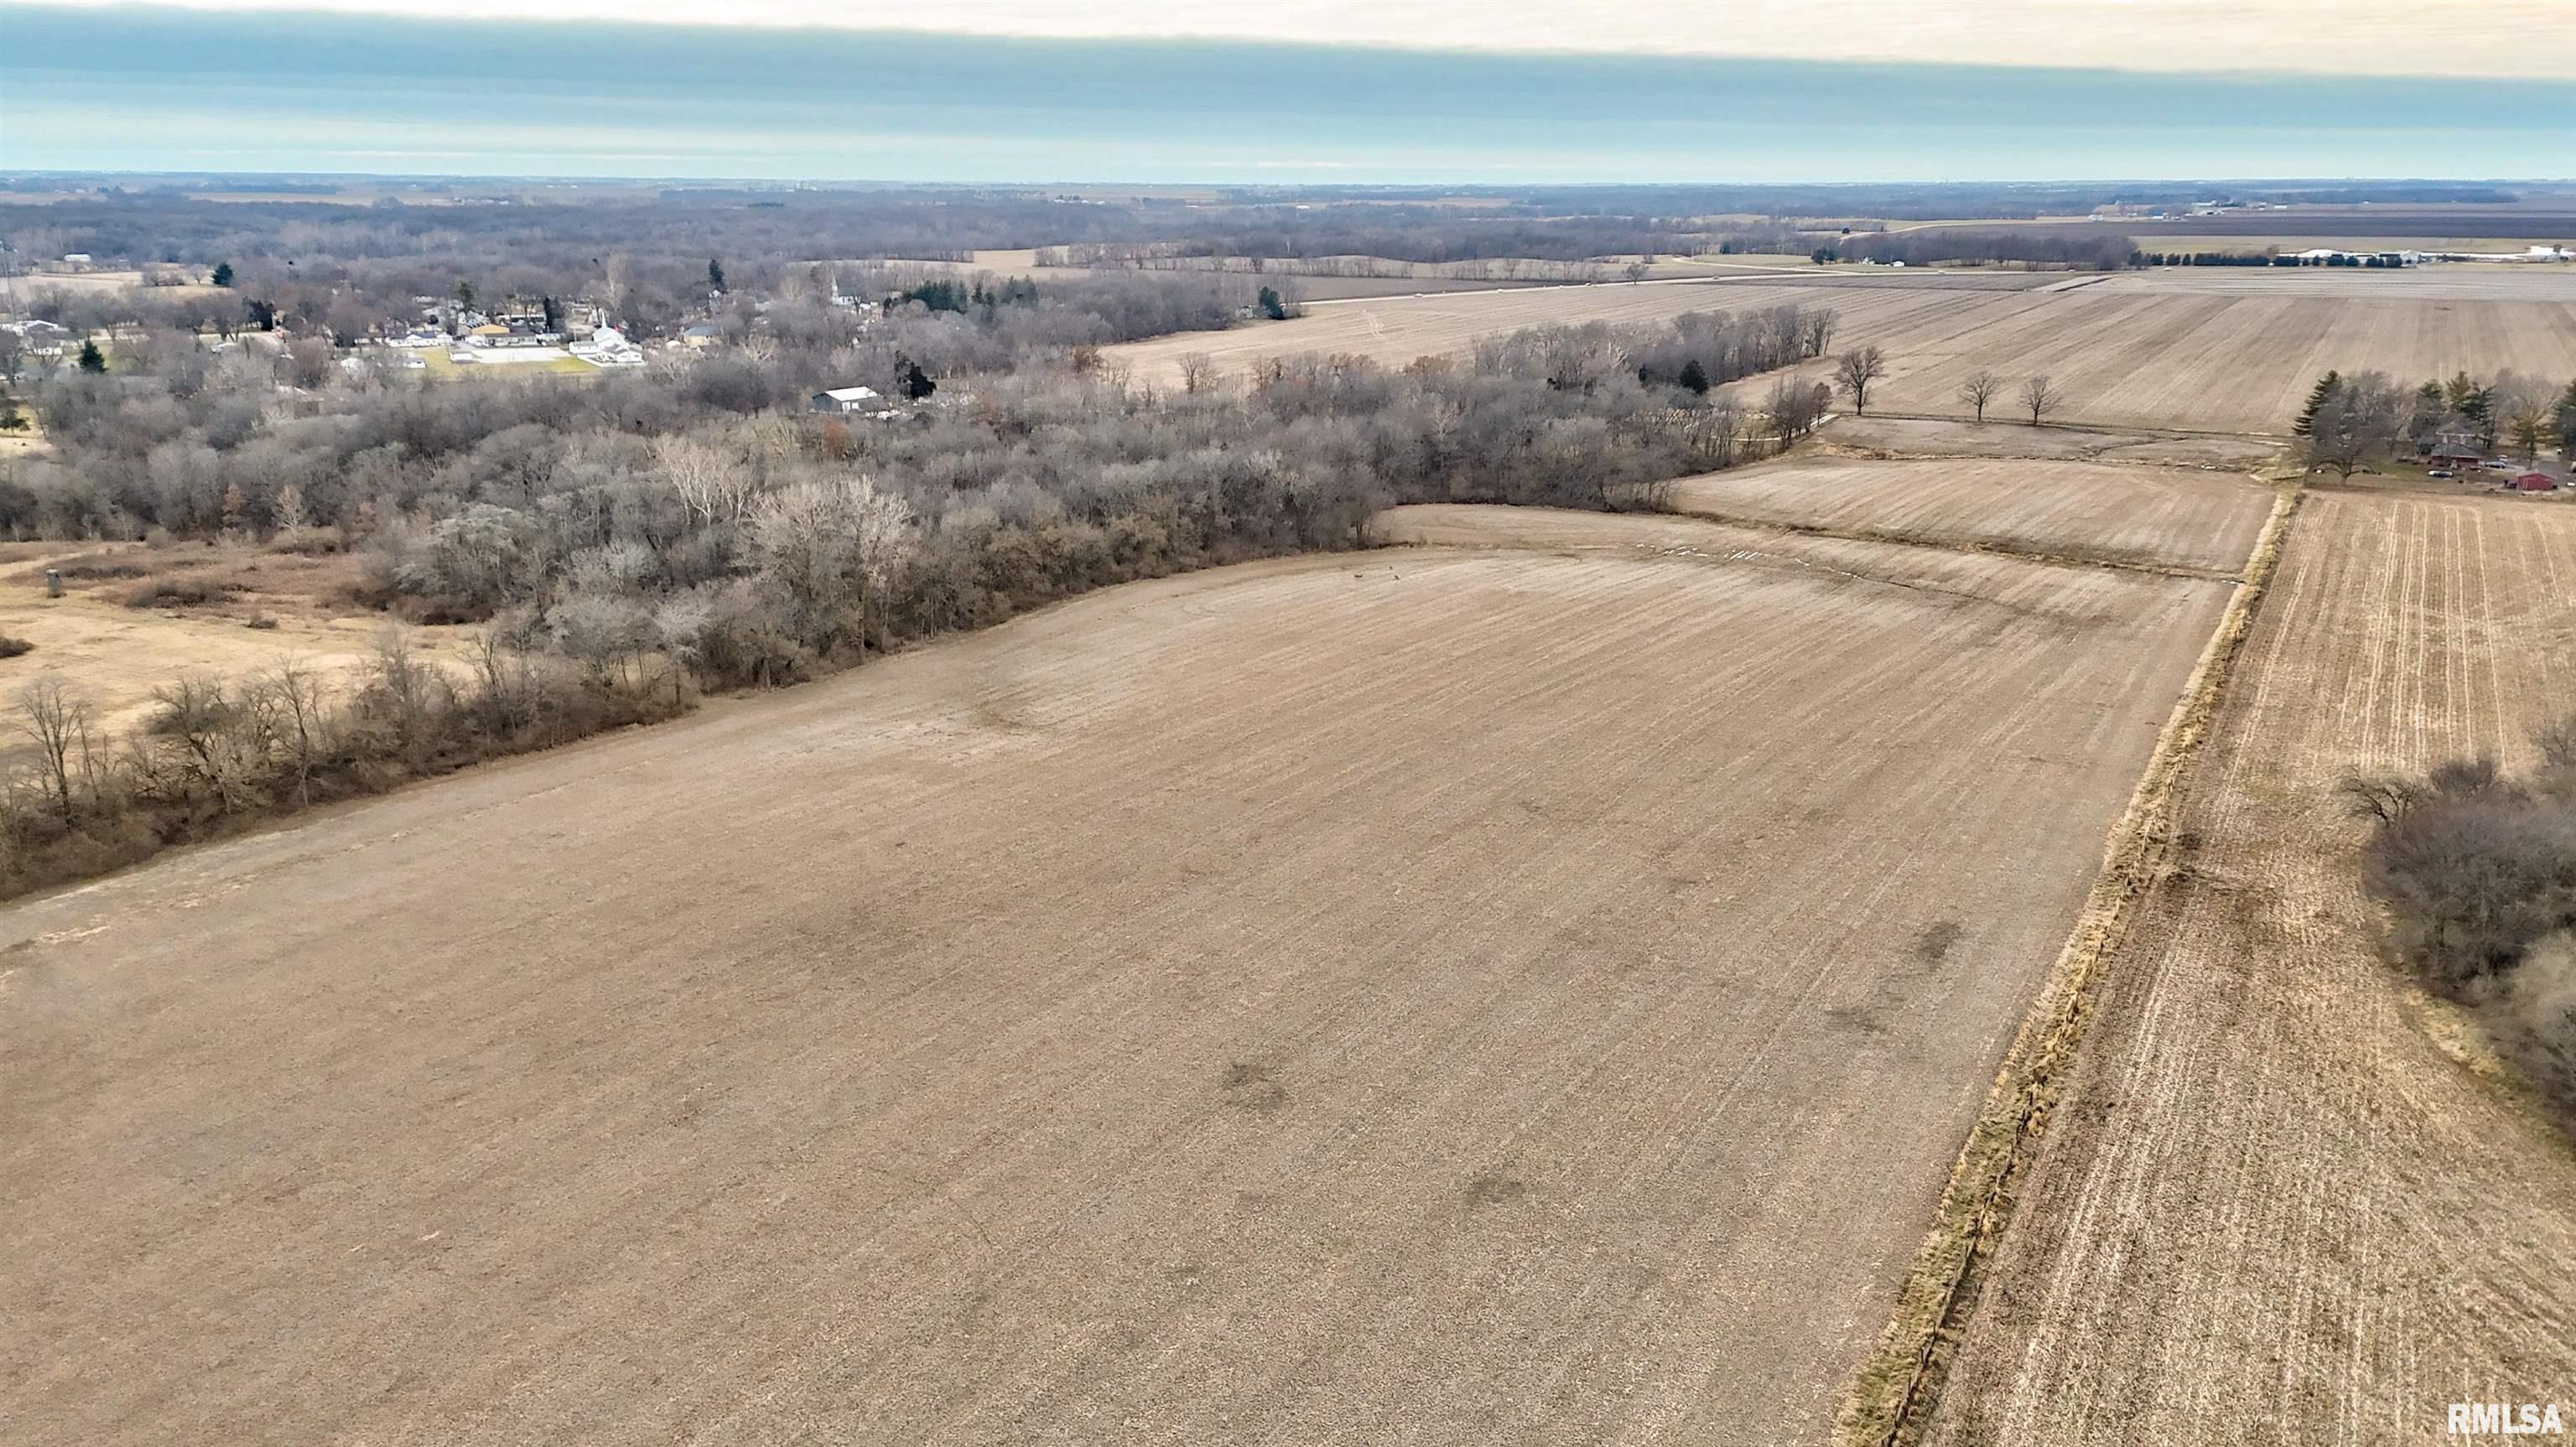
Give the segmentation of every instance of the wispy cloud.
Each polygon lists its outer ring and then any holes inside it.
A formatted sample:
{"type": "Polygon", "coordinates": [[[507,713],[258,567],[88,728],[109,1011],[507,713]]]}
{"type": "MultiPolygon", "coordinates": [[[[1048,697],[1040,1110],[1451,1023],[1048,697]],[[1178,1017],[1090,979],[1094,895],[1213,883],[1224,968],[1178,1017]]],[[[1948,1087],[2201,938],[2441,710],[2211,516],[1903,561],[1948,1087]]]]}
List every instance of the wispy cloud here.
{"type": "MultiPolygon", "coordinates": [[[[1876,0],[1872,4],[1820,7],[1811,0],[1666,0],[1657,4],[1569,4],[1559,0],[1286,0],[1233,4],[1155,0],[977,0],[964,4],[907,7],[874,0],[297,0],[294,9],[458,19],[559,19],[778,28],[901,29],[972,35],[1158,38],[1191,37],[1518,51],[1784,57],[2199,71],[2220,69],[2390,75],[2540,75],[2561,73],[2576,26],[2570,0],[2001,0],[1876,0]]],[[[218,11],[277,9],[258,0],[159,0],[163,4],[218,11]]],[[[82,6],[127,6],[131,0],[60,0],[82,6]]]]}

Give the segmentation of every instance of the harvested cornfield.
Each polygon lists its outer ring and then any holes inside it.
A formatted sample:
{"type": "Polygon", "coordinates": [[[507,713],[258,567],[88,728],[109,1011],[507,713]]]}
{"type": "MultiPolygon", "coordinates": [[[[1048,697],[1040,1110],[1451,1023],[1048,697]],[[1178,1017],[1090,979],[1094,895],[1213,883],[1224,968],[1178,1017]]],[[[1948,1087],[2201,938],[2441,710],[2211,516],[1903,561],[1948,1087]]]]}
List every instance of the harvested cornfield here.
{"type": "Polygon", "coordinates": [[[2178,817],[2176,866],[2140,902],[2020,1205],[1972,1312],[1927,1440],[1941,1444],[2373,1444],[2442,1440],[2451,1402],[2565,1403],[2576,1378],[2576,1153],[2504,1088],[2472,1032],[2381,963],[2354,855],[2364,831],[2331,795],[2347,769],[2407,769],[2482,750],[2521,764],[2533,726],[2576,705],[2576,614],[2565,601],[2576,574],[2576,511],[2509,500],[2323,492],[2301,513],[2178,817]]]}
{"type": "Polygon", "coordinates": [[[1728,520],[1800,527],[1887,540],[2001,549],[2063,558],[2221,575],[2232,574],[2249,553],[2273,502],[2273,491],[2238,475],[2143,465],[2021,460],[1875,460],[1827,456],[1805,456],[1679,481],[1672,490],[1673,508],[1728,520]]]}
{"type": "Polygon", "coordinates": [[[13,1438],[96,1444],[658,1440],[1495,1442],[1822,1439],[1841,1383],[1875,1335],[2007,1038],[2092,880],[2103,842],[2231,588],[2220,582],[1648,519],[1431,509],[1396,521],[1477,543],[1260,564],[1117,588],[823,683],[424,787],[0,911],[0,1390],[13,1438]]]}
{"type": "MultiPolygon", "coordinates": [[[[1870,285],[1722,281],[1479,293],[1349,302],[1312,308],[1306,317],[1224,333],[1157,339],[1110,350],[1138,379],[1167,385],[1177,377],[1180,355],[1205,352],[1222,370],[1242,372],[1268,356],[1347,352],[1397,366],[1427,354],[1462,354],[1482,338],[1547,323],[1660,321],[1684,311],[1741,310],[1791,303],[1835,308],[1842,315],[1834,346],[1877,344],[1888,354],[1890,374],[1871,395],[1873,408],[1965,417],[1959,385],[1974,372],[1991,369],[2015,384],[2031,374],[2047,373],[2065,399],[2048,421],[2118,427],[2165,427],[2282,435],[2317,375],[2377,368],[2407,380],[2509,369],[2544,377],[2576,376],[2576,301],[2548,268],[2529,268],[2518,292],[2487,282],[2474,300],[2382,287],[2368,274],[2346,274],[2346,287],[2253,285],[2216,293],[2112,277],[2067,289],[1965,290],[1937,274],[1870,285]]],[[[1772,383],[1767,377],[1739,385],[1739,396],[1756,403],[1772,383]]],[[[1989,415],[2014,416],[2009,386],[1989,415]]]]}
{"type": "Polygon", "coordinates": [[[2104,430],[2059,426],[2034,428],[2011,422],[1892,417],[1874,413],[1865,416],[1837,415],[1810,442],[1811,449],[1835,454],[1893,458],[1949,457],[2162,463],[2252,473],[2285,459],[2285,446],[2278,441],[2192,433],[2104,430]]]}

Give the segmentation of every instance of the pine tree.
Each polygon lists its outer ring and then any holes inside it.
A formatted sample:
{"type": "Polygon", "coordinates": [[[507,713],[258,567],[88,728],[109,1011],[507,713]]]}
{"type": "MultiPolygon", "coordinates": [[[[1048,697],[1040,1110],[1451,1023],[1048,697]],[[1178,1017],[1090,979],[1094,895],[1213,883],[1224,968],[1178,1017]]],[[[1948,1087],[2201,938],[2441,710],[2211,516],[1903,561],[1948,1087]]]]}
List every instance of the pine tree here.
{"type": "Polygon", "coordinates": [[[2311,436],[2318,413],[2333,399],[2342,385],[2338,371],[2331,370],[2316,383],[2294,426],[2294,434],[2301,437],[2311,436]]]}
{"type": "Polygon", "coordinates": [[[936,391],[936,384],[917,363],[907,361],[902,387],[908,399],[918,401],[928,398],[936,391]]]}
{"type": "Polygon", "coordinates": [[[725,290],[725,274],[719,259],[710,258],[708,265],[708,276],[712,291],[721,292],[725,290]]]}
{"type": "Polygon", "coordinates": [[[77,365],[81,372],[89,374],[104,374],[107,369],[106,360],[94,340],[85,338],[78,356],[77,365]]]}
{"type": "Polygon", "coordinates": [[[229,288],[234,284],[234,271],[228,262],[218,263],[211,274],[211,283],[216,287],[229,288]]]}
{"type": "Polygon", "coordinates": [[[1687,360],[1678,377],[1678,385],[1698,395],[1705,395],[1709,389],[1710,383],[1703,366],[1697,358],[1687,360]]]}
{"type": "Polygon", "coordinates": [[[1283,299],[1275,288],[1264,286],[1258,292],[1257,303],[1260,314],[1267,319],[1276,321],[1287,319],[1287,313],[1283,299]]]}
{"type": "Polygon", "coordinates": [[[2553,418],[2560,445],[2562,462],[2576,463],[2576,382],[2571,382],[2554,407],[2553,418]]]}

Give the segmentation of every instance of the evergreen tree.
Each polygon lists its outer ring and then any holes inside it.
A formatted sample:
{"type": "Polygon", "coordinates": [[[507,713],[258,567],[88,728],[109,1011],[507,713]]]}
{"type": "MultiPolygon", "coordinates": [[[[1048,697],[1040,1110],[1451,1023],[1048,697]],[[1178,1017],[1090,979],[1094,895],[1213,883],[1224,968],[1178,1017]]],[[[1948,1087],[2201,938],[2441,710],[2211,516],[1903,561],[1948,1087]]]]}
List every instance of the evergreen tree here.
{"type": "Polygon", "coordinates": [[[1685,364],[1678,377],[1678,385],[1696,395],[1706,395],[1711,384],[1702,365],[1697,358],[1690,358],[1685,364]]]}
{"type": "Polygon", "coordinates": [[[77,365],[81,372],[89,374],[104,374],[108,368],[105,358],[93,339],[85,338],[78,356],[77,365]]]}
{"type": "Polygon", "coordinates": [[[936,382],[915,362],[907,361],[905,365],[906,371],[901,385],[907,398],[914,401],[921,401],[931,396],[936,391],[936,382]]]}
{"type": "Polygon", "coordinates": [[[214,286],[228,288],[234,284],[234,271],[228,262],[218,263],[212,272],[211,281],[214,286]]]}
{"type": "Polygon", "coordinates": [[[2338,371],[2330,370],[2315,385],[2302,411],[2294,424],[2294,435],[2304,437],[2311,436],[2317,415],[2333,398],[2342,385],[2338,371]]]}
{"type": "Polygon", "coordinates": [[[720,293],[726,289],[725,275],[719,259],[710,258],[708,265],[708,276],[711,289],[720,293]]]}
{"type": "Polygon", "coordinates": [[[2576,382],[2571,382],[2554,407],[2553,418],[2559,441],[2562,461],[2576,463],[2576,382]]]}
{"type": "Polygon", "coordinates": [[[2446,386],[2446,400],[2451,410],[2474,421],[2485,422],[2491,411],[2493,391],[2491,387],[2482,386],[2462,370],[2446,386]]]}
{"type": "Polygon", "coordinates": [[[549,295],[541,298],[541,306],[544,330],[548,332],[561,332],[561,307],[555,298],[549,295]]]}
{"type": "Polygon", "coordinates": [[[1258,310],[1263,317],[1275,321],[1288,319],[1283,299],[1274,287],[1264,286],[1258,292],[1258,310]]]}
{"type": "Polygon", "coordinates": [[[470,281],[461,279],[456,283],[455,294],[460,308],[471,309],[476,305],[477,293],[470,281]]]}

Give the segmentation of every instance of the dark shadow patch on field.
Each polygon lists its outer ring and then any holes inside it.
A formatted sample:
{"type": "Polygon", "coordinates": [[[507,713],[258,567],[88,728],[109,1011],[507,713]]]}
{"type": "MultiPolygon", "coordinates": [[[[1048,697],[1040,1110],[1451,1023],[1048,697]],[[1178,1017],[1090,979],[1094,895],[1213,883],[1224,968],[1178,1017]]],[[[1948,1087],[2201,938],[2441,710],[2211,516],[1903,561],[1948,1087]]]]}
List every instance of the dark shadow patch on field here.
{"type": "Polygon", "coordinates": [[[1275,1114],[1288,1103],[1288,1093],[1267,1064],[1255,1061],[1236,1061],[1229,1064],[1223,1074],[1222,1087],[1226,1103],[1229,1107],[1265,1117],[1275,1114]]]}

